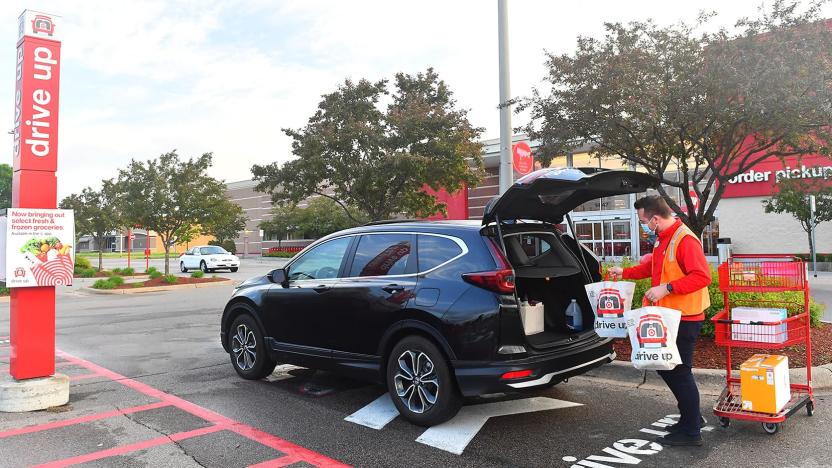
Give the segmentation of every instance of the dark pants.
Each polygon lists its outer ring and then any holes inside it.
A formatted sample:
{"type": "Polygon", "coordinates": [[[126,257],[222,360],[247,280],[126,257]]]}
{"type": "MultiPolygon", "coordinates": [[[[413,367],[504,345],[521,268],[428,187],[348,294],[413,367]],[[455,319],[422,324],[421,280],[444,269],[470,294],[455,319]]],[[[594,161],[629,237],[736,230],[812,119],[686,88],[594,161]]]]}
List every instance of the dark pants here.
{"type": "Polygon", "coordinates": [[[702,321],[681,321],[676,342],[683,363],[668,371],[657,371],[674,395],[677,400],[681,417],[679,423],[680,432],[688,435],[695,436],[700,434],[700,398],[698,389],[692,373],[693,357],[696,341],[703,325],[702,321]]]}

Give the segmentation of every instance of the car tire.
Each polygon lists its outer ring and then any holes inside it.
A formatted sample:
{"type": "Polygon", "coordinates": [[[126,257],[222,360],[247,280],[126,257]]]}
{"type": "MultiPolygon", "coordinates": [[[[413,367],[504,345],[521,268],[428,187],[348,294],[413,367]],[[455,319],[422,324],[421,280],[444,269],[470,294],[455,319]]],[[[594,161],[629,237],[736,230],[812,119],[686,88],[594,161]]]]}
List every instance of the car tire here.
{"type": "Polygon", "coordinates": [[[230,271],[233,272],[237,272],[238,270],[238,268],[237,267],[234,267],[230,268],[230,271]]]}
{"type": "Polygon", "coordinates": [[[211,270],[207,268],[207,265],[205,261],[202,261],[200,265],[200,268],[203,273],[210,273],[211,271],[211,270]]]}
{"type": "Polygon", "coordinates": [[[236,318],[228,331],[228,337],[229,353],[233,367],[239,376],[248,380],[259,380],[271,374],[276,366],[276,362],[269,356],[266,350],[262,332],[253,317],[247,314],[243,314],[236,318]]]}
{"type": "Polygon", "coordinates": [[[419,336],[408,336],[397,343],[392,349],[387,361],[386,372],[386,381],[391,398],[399,412],[404,418],[416,425],[428,427],[447,421],[457,414],[462,404],[462,398],[454,381],[448,362],[437,346],[426,338],[419,336]]]}
{"type": "Polygon", "coordinates": [[[180,271],[183,273],[187,273],[188,271],[188,269],[184,266],[184,262],[180,262],[180,271]]]}

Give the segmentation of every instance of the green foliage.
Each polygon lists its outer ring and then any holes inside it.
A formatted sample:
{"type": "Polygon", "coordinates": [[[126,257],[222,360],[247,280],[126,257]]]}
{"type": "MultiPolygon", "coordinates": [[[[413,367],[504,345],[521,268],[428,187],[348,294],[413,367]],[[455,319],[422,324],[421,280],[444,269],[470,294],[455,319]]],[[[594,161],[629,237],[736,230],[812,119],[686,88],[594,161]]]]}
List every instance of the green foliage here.
{"type": "Polygon", "coordinates": [[[6,296],[10,295],[10,289],[6,287],[0,287],[0,296],[6,296]]]}
{"type": "Polygon", "coordinates": [[[163,280],[165,282],[169,284],[174,284],[178,282],[178,280],[177,276],[170,274],[166,275],[164,275],[163,280]]]}
{"type": "MultiPolygon", "coordinates": [[[[729,301],[745,301],[749,302],[762,301],[772,301],[790,303],[797,305],[786,307],[790,316],[802,312],[801,308],[803,303],[803,293],[798,291],[777,293],[730,293],[729,301]]],[[[706,318],[703,323],[702,336],[714,337],[714,325],[711,318],[724,309],[724,297],[722,292],[719,288],[718,272],[712,268],[711,276],[712,280],[708,288],[711,305],[704,311],[706,318]]],[[[635,281],[636,285],[633,300],[634,307],[641,306],[644,295],[651,285],[651,279],[647,278],[635,281]]],[[[810,298],[810,319],[812,327],[818,327],[823,316],[824,306],[810,298]]],[[[632,263],[624,262],[621,266],[625,267],[632,266],[632,263]]],[[[612,265],[604,265],[604,273],[607,268],[612,265]]]]}
{"type": "MultiPolygon", "coordinates": [[[[817,262],[832,262],[832,253],[817,253],[817,262]]],[[[798,254],[797,256],[808,262],[812,262],[812,256],[809,254],[798,254]]]]}
{"type": "Polygon", "coordinates": [[[319,197],[311,200],[305,208],[289,205],[276,207],[272,212],[271,220],[261,222],[259,226],[265,231],[283,237],[288,233],[300,233],[303,238],[316,239],[340,230],[355,226],[366,221],[357,210],[348,207],[349,214],[335,202],[327,198],[319,197]]]}
{"type": "Polygon", "coordinates": [[[113,275],[108,278],[107,281],[111,282],[114,286],[118,286],[124,284],[124,279],[120,276],[113,275]]]}
{"type": "Polygon", "coordinates": [[[12,190],[13,168],[7,164],[0,164],[0,209],[6,208],[10,208],[12,198],[11,196],[12,190]]]}
{"type": "Polygon", "coordinates": [[[190,276],[193,278],[201,278],[204,276],[204,272],[203,272],[200,270],[196,270],[192,272],[190,276]]]}
{"type": "Polygon", "coordinates": [[[642,168],[670,188],[657,188],[688,227],[699,233],[710,222],[729,180],[764,160],[803,154],[829,154],[832,90],[825,77],[832,73],[832,33],[821,15],[820,2],[814,2],[805,8],[796,3],[776,0],[760,11],[757,19],[742,19],[732,30],[707,28],[710,16],[702,14],[696,27],[682,23],[661,27],[650,21],[606,24],[605,38],[580,37],[574,53],[561,55],[548,53],[545,86],[520,102],[517,112],[530,112],[530,122],[524,129],[542,145],[536,151],[545,167],[554,156],[566,154],[587,143],[594,146],[593,153],[600,157],[619,157],[642,168]],[[701,205],[696,211],[688,187],[692,182],[701,205]],[[682,180],[675,180],[677,172],[665,170],[678,164],[682,180]],[[681,205],[675,199],[676,188],[684,195],[681,205]]]}
{"type": "Polygon", "coordinates": [[[294,257],[297,253],[298,252],[276,252],[268,253],[268,252],[261,255],[264,257],[269,257],[286,258],[290,258],[294,257]]]}
{"type": "Polygon", "coordinates": [[[163,273],[159,271],[154,269],[155,270],[149,273],[149,278],[151,279],[155,279],[159,278],[163,276],[163,273]]]}
{"type": "Polygon", "coordinates": [[[143,226],[156,232],[165,249],[165,273],[170,273],[170,245],[191,240],[200,232],[200,227],[209,225],[215,209],[227,201],[225,195],[225,185],[220,181],[208,175],[207,170],[212,166],[212,154],[208,153],[194,159],[181,160],[176,150],[162,155],[155,159],[144,162],[133,160],[127,168],[120,170],[116,185],[124,208],[124,216],[127,224],[143,226]]]}
{"type": "Polygon", "coordinates": [[[144,272],[150,275],[151,274],[154,272],[158,272],[158,270],[156,267],[152,266],[149,266],[146,271],[144,272]]]}
{"type": "Polygon", "coordinates": [[[292,147],[295,159],[284,164],[254,165],[251,172],[258,183],[256,190],[270,193],[277,205],[293,205],[313,195],[327,197],[339,204],[354,224],[361,221],[347,209],[353,207],[363,213],[371,220],[385,219],[399,213],[427,216],[444,210],[444,206],[422,189],[426,184],[434,189],[443,187],[453,194],[465,184],[473,185],[478,182],[481,166],[481,144],[477,142],[483,129],[471,126],[466,110],[458,109],[449,89],[432,69],[413,75],[396,73],[393,92],[388,90],[388,80],[372,82],[365,79],[355,82],[347,80],[332,93],[324,95],[315,113],[304,128],[282,130],[293,140],[292,147]],[[381,108],[381,101],[390,102],[385,109],[381,108]]]}
{"type": "Polygon", "coordinates": [[[236,238],[240,231],[244,230],[246,222],[248,219],[243,210],[239,205],[225,198],[215,201],[213,206],[210,207],[212,214],[201,226],[203,234],[211,235],[215,237],[218,245],[224,246],[226,241],[236,238]]]}
{"type": "Polygon", "coordinates": [[[75,262],[74,266],[77,268],[87,269],[92,267],[90,261],[85,257],[79,255],[75,257],[75,262]]]}
{"type": "Polygon", "coordinates": [[[134,275],[135,271],[135,269],[131,267],[122,268],[119,274],[122,276],[130,276],[134,275]]]}
{"type": "Polygon", "coordinates": [[[116,275],[122,275],[122,271],[121,268],[115,268],[111,270],[111,274],[116,275]]]}
{"type": "Polygon", "coordinates": [[[83,278],[90,278],[95,277],[97,271],[93,268],[85,268],[77,272],[78,276],[82,277],[83,278]]]}
{"type": "Polygon", "coordinates": [[[100,279],[96,281],[95,281],[91,287],[95,289],[114,289],[116,285],[113,283],[108,280],[110,279],[100,279]]]}
{"type": "Polygon", "coordinates": [[[146,284],[143,282],[135,282],[137,283],[132,283],[132,287],[137,288],[143,287],[146,284]]]}
{"type": "MultiPolygon", "coordinates": [[[[63,209],[70,209],[74,210],[76,236],[90,235],[94,237],[99,248],[104,244],[105,238],[109,233],[124,225],[124,221],[120,209],[123,205],[118,202],[118,191],[111,180],[105,180],[100,191],[96,191],[89,187],[83,189],[80,194],[73,194],[65,198],[60,202],[59,207],[63,209]]],[[[103,253],[99,250],[99,257],[98,270],[101,271],[103,267],[103,253]]]]}

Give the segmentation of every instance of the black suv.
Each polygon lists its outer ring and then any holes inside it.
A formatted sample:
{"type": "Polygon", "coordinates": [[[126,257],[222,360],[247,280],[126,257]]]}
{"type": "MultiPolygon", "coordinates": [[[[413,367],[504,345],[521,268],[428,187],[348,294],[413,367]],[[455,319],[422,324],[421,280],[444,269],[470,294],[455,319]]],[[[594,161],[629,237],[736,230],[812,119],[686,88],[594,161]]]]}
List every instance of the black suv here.
{"type": "Polygon", "coordinates": [[[282,268],[239,284],[225,308],[221,321],[221,341],[240,377],[258,380],[270,374],[278,362],[341,372],[352,377],[385,383],[401,415],[417,425],[435,425],[455,416],[463,397],[552,385],[615,359],[609,339],[599,338],[592,327],[594,318],[583,284],[600,280],[599,260],[558,228],[572,209],[589,200],[619,194],[643,192],[654,183],[648,176],[637,172],[573,169],[543,169],[518,180],[504,195],[488,204],[482,221],[426,221],[377,223],[332,234],[307,247],[282,268]],[[574,298],[582,310],[583,329],[577,330],[568,326],[565,311],[574,298]],[[536,303],[537,324],[533,324],[526,305],[536,303]]]}

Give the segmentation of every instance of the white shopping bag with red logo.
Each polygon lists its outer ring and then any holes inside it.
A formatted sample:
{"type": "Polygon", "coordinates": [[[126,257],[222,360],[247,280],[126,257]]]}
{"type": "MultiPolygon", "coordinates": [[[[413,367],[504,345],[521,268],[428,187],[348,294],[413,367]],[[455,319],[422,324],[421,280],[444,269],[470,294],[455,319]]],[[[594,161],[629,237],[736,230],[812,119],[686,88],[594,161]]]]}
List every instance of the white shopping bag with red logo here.
{"type": "Polygon", "coordinates": [[[663,307],[653,306],[647,306],[625,312],[625,318],[632,347],[631,361],[634,367],[641,370],[671,370],[682,363],[676,343],[681,316],[680,311],[663,307]]]}
{"type": "Polygon", "coordinates": [[[615,338],[624,338],[628,336],[625,320],[625,313],[631,309],[635,286],[634,282],[620,281],[609,281],[607,276],[607,280],[585,285],[587,296],[595,315],[594,326],[596,332],[600,337],[615,338]]]}

